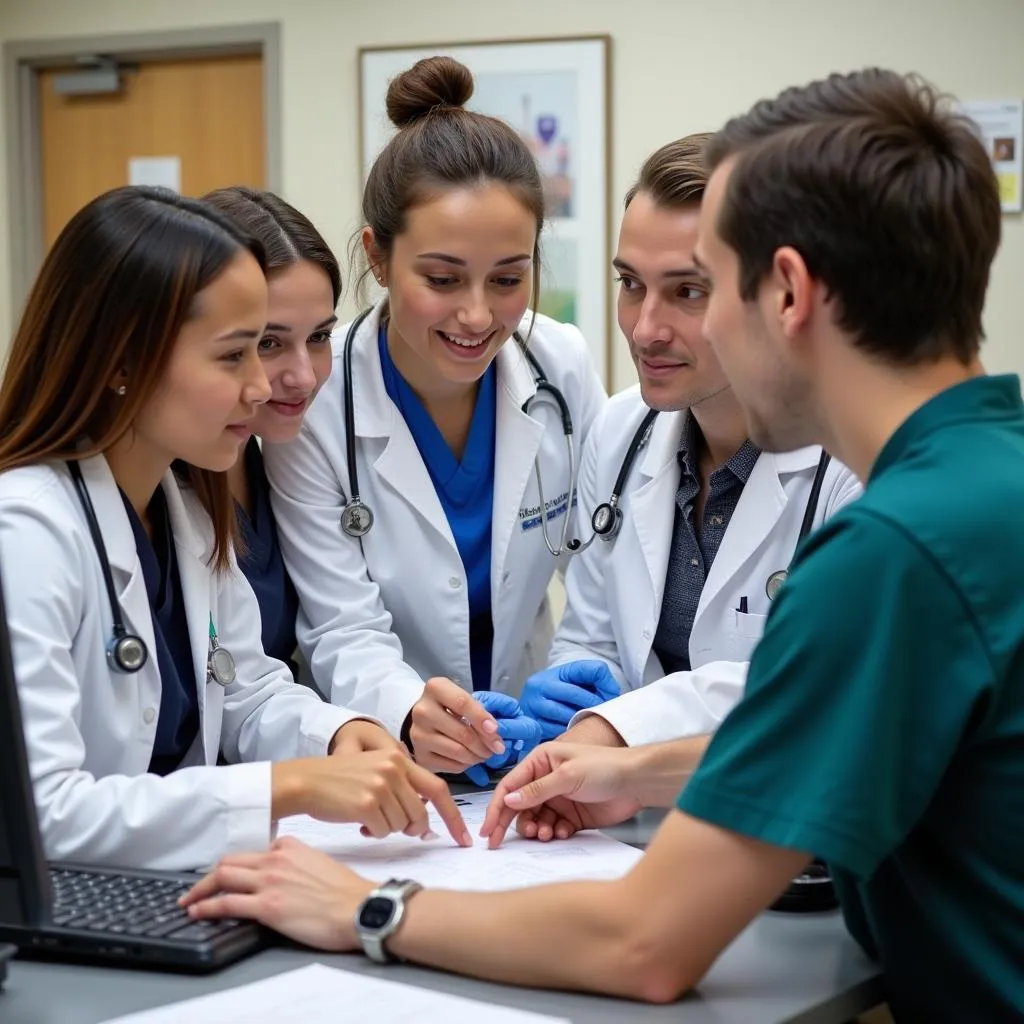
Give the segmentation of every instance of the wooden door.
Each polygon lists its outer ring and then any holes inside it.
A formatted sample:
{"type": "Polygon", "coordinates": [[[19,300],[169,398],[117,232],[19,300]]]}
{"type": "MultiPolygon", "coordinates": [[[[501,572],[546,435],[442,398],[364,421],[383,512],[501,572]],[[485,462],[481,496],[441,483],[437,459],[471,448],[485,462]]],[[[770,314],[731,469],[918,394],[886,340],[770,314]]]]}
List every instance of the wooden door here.
{"type": "Polygon", "coordinates": [[[255,55],[146,62],[123,72],[120,93],[79,96],[58,95],[54,88],[54,77],[75,68],[45,70],[39,75],[45,244],[47,249],[73,214],[91,199],[105,190],[129,183],[129,160],[138,157],[179,157],[181,193],[195,196],[215,188],[235,184],[265,186],[265,144],[262,57],[255,55]]]}

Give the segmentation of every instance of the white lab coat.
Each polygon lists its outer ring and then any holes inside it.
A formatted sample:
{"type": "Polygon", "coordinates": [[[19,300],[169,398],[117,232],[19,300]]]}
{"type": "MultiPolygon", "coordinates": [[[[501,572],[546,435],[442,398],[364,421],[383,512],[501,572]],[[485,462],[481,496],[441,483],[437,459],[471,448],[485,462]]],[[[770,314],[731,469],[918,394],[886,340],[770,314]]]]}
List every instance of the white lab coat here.
{"type": "MultiPolygon", "coordinates": [[[[742,696],[750,654],[761,636],[770,604],[765,585],[771,573],[787,568],[792,558],[821,452],[816,446],[783,454],[761,453],[746,484],[703,587],[689,642],[691,670],[666,676],[652,647],[659,620],[672,539],[676,495],[680,474],[677,455],[686,412],[659,413],[647,445],[639,452],[622,494],[623,521],[620,533],[611,544],[598,539],[571,564],[566,575],[567,608],[551,649],[551,665],[586,659],[604,660],[622,687],[623,695],[593,710],[611,723],[630,745],[711,733],[742,696]],[[747,613],[739,612],[741,596],[747,598],[747,613]]],[[[611,398],[588,438],[581,470],[579,501],[582,516],[609,497],[630,441],[648,409],[635,386],[611,398]]],[[[833,458],[824,476],[812,529],[862,493],[852,472],[833,458]]]]}
{"type": "MultiPolygon", "coordinates": [[[[347,327],[336,333],[333,372],[308,412],[299,438],[284,446],[265,445],[264,458],[284,559],[301,600],[296,634],[313,676],[334,702],[374,716],[396,737],[429,676],[447,676],[469,690],[471,682],[467,577],[448,521],[415,441],[401,413],[387,395],[378,350],[379,304],[358,329],[352,360],[358,482],[362,499],[374,512],[374,527],[360,541],[342,533],[339,516],[350,492],[346,456],[342,354],[347,327]]],[[[527,676],[545,664],[553,630],[546,589],[558,564],[546,548],[537,521],[536,459],[540,462],[545,502],[556,513],[548,524],[552,542],[557,544],[569,481],[568,452],[556,406],[539,397],[527,415],[521,407],[536,391],[533,372],[512,339],[497,354],[496,437],[490,584],[493,622],[492,689],[516,694],[527,676]]],[[[606,398],[584,340],[576,328],[538,315],[531,335],[528,314],[520,329],[549,379],[561,390],[573,416],[575,457],[606,398]]]]}
{"type": "Polygon", "coordinates": [[[165,869],[192,869],[208,865],[225,853],[264,848],[271,837],[271,760],[323,754],[335,731],[356,715],[327,704],[307,688],[294,683],[287,667],[262,653],[259,609],[254,595],[239,569],[219,574],[209,565],[213,528],[192,491],[181,490],[170,472],[163,481],[174,536],[198,688],[201,733],[180,769],[165,777],[148,774],[158,721],[161,689],[150,605],[131,526],[106,458],[97,456],[80,463],[103,535],[125,626],[145,641],[150,658],[138,673],[122,674],[109,669],[104,651],[112,634],[112,616],[98,557],[68,469],[60,462],[15,469],[0,475],[0,562],[13,656],[41,832],[49,859],[165,869]],[[220,643],[235,656],[238,680],[226,688],[207,680],[208,631],[211,612],[220,643]],[[229,762],[249,762],[216,766],[221,750],[229,762]]]}

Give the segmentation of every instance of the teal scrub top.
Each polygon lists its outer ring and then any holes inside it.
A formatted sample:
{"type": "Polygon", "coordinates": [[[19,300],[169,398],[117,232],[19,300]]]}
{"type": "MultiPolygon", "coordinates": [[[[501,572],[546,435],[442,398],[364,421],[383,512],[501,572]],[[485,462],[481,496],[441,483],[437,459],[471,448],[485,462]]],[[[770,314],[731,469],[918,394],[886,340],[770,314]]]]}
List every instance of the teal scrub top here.
{"type": "Polygon", "coordinates": [[[831,864],[848,929],[883,966],[890,1004],[896,1021],[998,1022],[1024,1019],[1024,410],[1017,376],[973,378],[938,395],[913,414],[886,444],[871,472],[865,495],[808,538],[776,600],[749,669],[745,698],[724,722],[677,805],[690,815],[769,843],[823,857],[831,864]]]}
{"type": "Polygon", "coordinates": [[[419,398],[395,367],[387,344],[386,327],[382,324],[377,338],[386,392],[403,416],[423,459],[448,522],[467,576],[470,626],[470,655],[473,690],[490,689],[493,633],[491,610],[491,533],[495,464],[496,410],[496,369],[492,361],[480,382],[468,437],[461,462],[457,459],[419,398]]]}

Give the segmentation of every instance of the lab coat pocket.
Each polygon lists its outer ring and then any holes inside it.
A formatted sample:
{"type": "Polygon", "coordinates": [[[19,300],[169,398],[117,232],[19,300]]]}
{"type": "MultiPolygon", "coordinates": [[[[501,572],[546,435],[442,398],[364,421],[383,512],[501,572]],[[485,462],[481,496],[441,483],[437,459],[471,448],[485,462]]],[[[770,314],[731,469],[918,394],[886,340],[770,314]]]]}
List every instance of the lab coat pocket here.
{"type": "Polygon", "coordinates": [[[731,660],[738,661],[747,661],[761,638],[768,615],[733,610],[733,630],[731,660]]]}

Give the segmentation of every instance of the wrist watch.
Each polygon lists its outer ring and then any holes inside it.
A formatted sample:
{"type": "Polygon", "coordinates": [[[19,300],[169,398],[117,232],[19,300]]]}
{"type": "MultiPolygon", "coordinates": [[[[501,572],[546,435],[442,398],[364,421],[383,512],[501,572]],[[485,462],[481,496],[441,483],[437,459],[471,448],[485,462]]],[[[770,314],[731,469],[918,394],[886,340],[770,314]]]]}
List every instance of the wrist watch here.
{"type": "Polygon", "coordinates": [[[398,960],[386,948],[385,942],[398,928],[403,918],[407,901],[423,888],[417,881],[404,879],[390,879],[370,892],[357,909],[355,917],[355,928],[363,949],[367,956],[379,963],[389,963],[398,960]]]}

